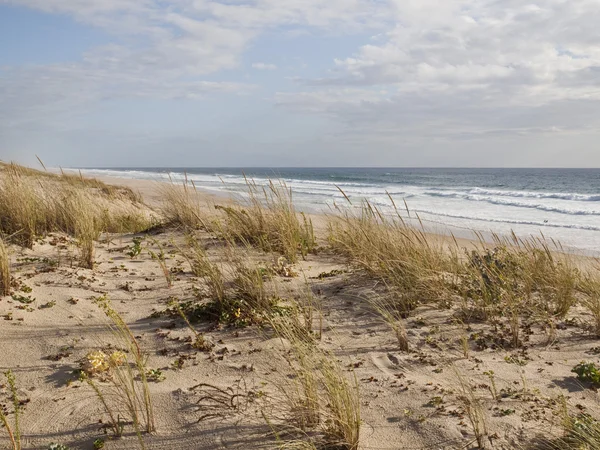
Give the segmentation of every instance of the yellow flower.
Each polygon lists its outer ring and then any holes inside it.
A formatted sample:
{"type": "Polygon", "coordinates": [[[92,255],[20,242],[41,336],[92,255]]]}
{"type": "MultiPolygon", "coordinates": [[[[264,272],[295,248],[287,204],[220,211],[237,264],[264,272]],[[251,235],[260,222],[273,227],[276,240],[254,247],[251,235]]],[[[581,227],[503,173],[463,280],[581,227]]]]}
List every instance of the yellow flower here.
{"type": "Polygon", "coordinates": [[[115,351],[110,355],[109,359],[109,363],[111,367],[121,366],[122,365],[126,363],[127,359],[127,357],[125,353],[121,351],[115,351]]]}
{"type": "Polygon", "coordinates": [[[91,374],[106,372],[109,368],[107,359],[107,355],[103,352],[99,350],[91,351],[86,355],[83,365],[83,369],[86,373],[91,374]]]}

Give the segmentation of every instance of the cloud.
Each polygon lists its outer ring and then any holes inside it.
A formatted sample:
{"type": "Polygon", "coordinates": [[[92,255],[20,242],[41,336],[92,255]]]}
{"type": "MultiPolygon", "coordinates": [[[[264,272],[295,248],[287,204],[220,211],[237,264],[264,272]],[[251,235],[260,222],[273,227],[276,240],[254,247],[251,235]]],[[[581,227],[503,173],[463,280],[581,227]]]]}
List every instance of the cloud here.
{"type": "Polygon", "coordinates": [[[277,68],[278,67],[274,64],[273,64],[258,62],[252,64],[252,67],[257,70],[276,70],[277,68]]]}
{"type": "MultiPolygon", "coordinates": [[[[392,149],[397,141],[422,143],[426,139],[462,142],[511,136],[566,136],[578,132],[592,135],[600,131],[600,33],[596,32],[600,17],[597,0],[548,0],[536,3],[508,0],[261,0],[0,0],[0,4],[19,5],[47,13],[66,15],[79,22],[100,29],[109,35],[111,44],[88,49],[78,62],[0,68],[0,130],[39,123],[66,126],[67,118],[103,100],[130,98],[185,99],[198,100],[210,95],[246,93],[259,87],[244,83],[243,56],[260,36],[274,38],[317,34],[341,39],[327,50],[349,48],[342,34],[373,35],[353,50],[330,55],[330,65],[311,78],[291,78],[293,86],[285,92],[273,92],[271,86],[262,86],[276,107],[289,113],[328,118],[322,128],[325,142],[385,143],[392,149]]],[[[269,54],[258,56],[251,66],[257,70],[277,70],[277,65],[265,61],[281,61],[269,54]]],[[[322,67],[323,55],[318,54],[318,67],[322,67]]]]}
{"type": "Polygon", "coordinates": [[[565,131],[583,128],[600,129],[600,34],[594,31],[600,21],[600,11],[596,2],[587,0],[570,1],[552,0],[537,4],[518,1],[474,0],[423,0],[417,1],[393,0],[395,26],[348,56],[336,58],[327,77],[301,81],[307,92],[277,97],[278,105],[336,116],[354,130],[358,127],[374,130],[388,127],[402,133],[442,134],[446,136],[479,135],[489,133],[538,133],[552,128],[565,131]],[[388,92],[388,101],[362,104],[359,109],[343,95],[350,86],[357,97],[372,95],[373,90],[384,89],[388,92]]]}
{"type": "MultiPolygon", "coordinates": [[[[208,81],[207,77],[239,67],[241,56],[251,42],[265,30],[289,26],[345,29],[355,29],[372,25],[377,21],[369,0],[334,0],[327,2],[312,0],[251,0],[244,2],[229,3],[207,0],[26,0],[0,0],[0,4],[18,5],[50,13],[67,15],[82,23],[102,29],[114,38],[113,44],[89,49],[77,63],[0,68],[0,115],[13,125],[38,119],[46,114],[68,114],[79,108],[107,98],[140,97],[169,98],[199,98],[210,92],[237,92],[251,89],[246,83],[208,81]]],[[[252,65],[256,70],[274,70],[276,65],[258,62],[252,65]]]]}

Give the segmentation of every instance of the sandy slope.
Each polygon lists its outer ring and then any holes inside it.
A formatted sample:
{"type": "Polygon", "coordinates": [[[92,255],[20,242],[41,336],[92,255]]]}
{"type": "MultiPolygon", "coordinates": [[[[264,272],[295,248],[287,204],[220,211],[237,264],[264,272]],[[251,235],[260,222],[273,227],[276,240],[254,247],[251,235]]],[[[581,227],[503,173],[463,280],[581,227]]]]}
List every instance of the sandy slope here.
{"type": "MultiPolygon", "coordinates": [[[[113,339],[103,315],[91,299],[106,293],[132,329],[149,358],[148,367],[161,369],[166,380],[151,384],[157,423],[157,434],[146,438],[148,449],[232,449],[273,448],[274,440],[268,436],[270,429],[257,410],[273,408],[266,400],[247,401],[239,411],[228,410],[206,401],[197,402],[212,388],[192,388],[202,383],[246,393],[263,391],[269,395],[285,384],[288,372],[280,356],[282,343],[266,331],[249,328],[215,327],[208,322],[197,325],[216,346],[210,353],[195,351],[186,340],[192,335],[179,319],[151,316],[154,311],[163,311],[169,298],[190,299],[201,282],[192,276],[186,259],[173,253],[167,262],[178,278],[169,289],[158,265],[145,250],[133,260],[127,254],[133,235],[108,236],[97,246],[95,270],[77,268],[75,244],[61,235],[51,235],[38,242],[31,251],[11,247],[12,270],[21,288],[16,294],[36,299],[27,306],[9,297],[0,298],[0,370],[13,369],[22,398],[27,400],[21,424],[25,448],[46,448],[50,442],[62,443],[74,449],[90,449],[95,438],[107,438],[106,449],[138,448],[132,433],[119,440],[109,440],[100,422],[107,420],[93,392],[73,374],[88,351],[106,347],[113,339]],[[200,421],[204,414],[219,414],[200,421]],[[176,361],[183,362],[180,368],[173,367],[176,361]]],[[[558,433],[557,398],[564,394],[580,411],[598,411],[598,394],[577,382],[570,369],[581,360],[600,362],[600,345],[584,328],[589,319],[580,311],[574,311],[549,341],[547,331],[536,324],[524,324],[524,332],[530,333],[525,350],[514,352],[491,343],[491,325],[472,322],[467,329],[455,320],[455,308],[422,307],[406,321],[411,352],[401,353],[393,335],[371,310],[364,298],[375,295],[381,286],[348,268],[336,256],[323,251],[294,266],[297,272],[305,274],[322,304],[324,320],[322,346],[333,352],[352,378],[353,370],[360,388],[362,424],[361,449],[474,448],[472,430],[462,404],[459,378],[470,384],[483,403],[487,421],[490,448],[509,449],[527,446],[532,438],[558,433]],[[483,373],[492,370],[500,400],[492,399],[490,377],[483,373]],[[470,336],[468,359],[460,345],[460,336],[470,336]],[[316,278],[333,270],[340,271],[331,277],[316,278]]],[[[304,287],[304,276],[291,279],[277,278],[275,287],[282,298],[297,295],[304,287]]],[[[139,190],[151,206],[159,201],[155,183],[130,180],[117,180],[139,190]]],[[[178,231],[164,231],[152,236],[168,250],[183,244],[184,236],[178,231]]],[[[201,236],[214,260],[222,259],[222,247],[207,234],[201,236]]],[[[254,252],[251,258],[273,265],[273,256],[254,252]]],[[[9,445],[4,432],[0,429],[0,449],[9,445]]],[[[0,403],[6,403],[6,388],[0,389],[0,403]]],[[[156,244],[147,239],[143,245],[156,249],[156,244]]]]}

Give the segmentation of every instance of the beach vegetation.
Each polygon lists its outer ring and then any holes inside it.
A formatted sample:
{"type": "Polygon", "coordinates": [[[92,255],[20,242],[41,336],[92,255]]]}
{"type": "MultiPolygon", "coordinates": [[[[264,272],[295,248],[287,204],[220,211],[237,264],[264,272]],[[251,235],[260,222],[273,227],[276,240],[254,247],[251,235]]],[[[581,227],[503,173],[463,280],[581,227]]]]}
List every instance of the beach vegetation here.
{"type": "Polygon", "coordinates": [[[8,387],[9,400],[11,404],[13,418],[12,419],[12,424],[9,420],[9,414],[8,410],[5,410],[3,405],[0,404],[0,423],[3,427],[8,435],[11,447],[12,450],[22,450],[21,433],[21,429],[20,425],[22,404],[19,398],[16,385],[16,379],[12,371],[9,370],[4,373],[8,387]]]}
{"type": "Polygon", "coordinates": [[[8,249],[2,238],[0,236],[0,296],[5,296],[10,295],[11,289],[11,282],[10,259],[8,249]]]}
{"type": "Polygon", "coordinates": [[[37,237],[42,237],[51,232],[62,232],[75,236],[80,247],[82,264],[89,268],[93,262],[93,242],[101,232],[112,232],[117,233],[142,231],[152,226],[156,220],[150,210],[140,202],[140,196],[128,188],[109,186],[97,180],[71,175],[65,173],[57,174],[39,171],[14,164],[0,163],[0,209],[3,213],[0,217],[0,231],[12,241],[31,249],[37,237]]]}
{"type": "Polygon", "coordinates": [[[153,406],[148,380],[147,356],[143,351],[130,329],[121,316],[113,307],[109,299],[104,295],[93,300],[109,319],[108,325],[120,349],[108,354],[100,350],[90,352],[84,360],[81,373],[81,380],[92,388],[109,418],[109,424],[115,436],[122,436],[125,423],[123,418],[127,417],[132,423],[141,449],[145,448],[143,433],[152,433],[155,429],[153,406]],[[94,378],[100,378],[99,382],[94,378]]]}
{"type": "Polygon", "coordinates": [[[280,379],[274,383],[277,391],[272,399],[276,407],[272,405],[262,411],[263,417],[273,430],[279,444],[284,448],[294,448],[301,443],[300,448],[333,448],[347,450],[355,450],[359,448],[361,422],[360,409],[360,399],[358,382],[352,371],[348,373],[338,362],[335,355],[321,348],[316,339],[307,339],[306,328],[291,326],[289,318],[285,317],[271,322],[277,336],[282,340],[287,350],[280,353],[288,369],[283,373],[279,370],[280,379]]]}
{"type": "Polygon", "coordinates": [[[202,196],[199,194],[193,181],[188,179],[186,174],[184,181],[180,184],[170,178],[168,183],[160,183],[158,187],[161,200],[161,212],[164,219],[167,224],[173,226],[180,226],[187,230],[206,229],[210,226],[205,210],[208,209],[203,206],[202,196]]]}
{"type": "Polygon", "coordinates": [[[268,185],[263,186],[250,179],[246,179],[247,190],[244,198],[233,204],[224,206],[219,205],[215,207],[223,213],[224,218],[219,224],[218,233],[226,240],[256,247],[266,252],[277,252],[283,255],[292,263],[298,261],[298,255],[305,257],[316,249],[316,243],[312,221],[306,214],[297,212],[293,203],[292,190],[281,180],[277,181],[269,180],[268,185]]]}

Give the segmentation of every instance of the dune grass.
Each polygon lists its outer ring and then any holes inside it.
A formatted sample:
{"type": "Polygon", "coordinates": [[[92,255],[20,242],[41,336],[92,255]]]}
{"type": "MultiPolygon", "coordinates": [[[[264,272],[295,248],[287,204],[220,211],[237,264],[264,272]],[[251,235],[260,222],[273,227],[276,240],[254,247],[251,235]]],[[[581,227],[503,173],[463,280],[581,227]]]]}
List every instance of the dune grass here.
{"type": "Polygon", "coordinates": [[[223,212],[224,220],[219,227],[220,234],[227,240],[251,245],[261,249],[266,252],[277,252],[282,254],[291,262],[297,262],[299,253],[302,258],[315,250],[316,245],[312,222],[305,214],[296,212],[293,202],[291,189],[282,181],[275,181],[269,180],[268,186],[261,186],[251,180],[246,179],[247,188],[246,199],[230,206],[217,206],[217,209],[223,212]]]}
{"type": "Polygon", "coordinates": [[[91,385],[112,421],[111,425],[119,436],[122,431],[122,424],[118,421],[119,414],[127,414],[132,422],[141,448],[145,448],[142,432],[151,433],[155,431],[153,405],[147,377],[147,369],[146,365],[147,357],[143,352],[133,334],[121,316],[112,306],[111,302],[105,295],[95,299],[95,303],[101,308],[110,321],[109,326],[117,342],[124,352],[115,352],[106,358],[101,355],[95,358],[100,362],[94,364],[95,366],[106,364],[106,368],[109,373],[112,386],[115,395],[110,396],[113,403],[109,405],[108,398],[102,391],[89,377],[84,378],[86,382],[91,385]]]}
{"type": "Polygon", "coordinates": [[[31,249],[37,237],[42,237],[50,232],[63,232],[73,235],[79,240],[82,250],[82,259],[88,267],[94,253],[90,243],[102,232],[137,232],[148,228],[155,223],[150,210],[139,202],[139,196],[129,189],[110,186],[96,180],[64,174],[60,175],[39,171],[14,164],[1,164],[0,169],[0,209],[3,213],[0,217],[0,231],[11,240],[31,249]]]}
{"type": "MultiPolygon", "coordinates": [[[[517,348],[521,343],[519,332],[523,317],[549,322],[564,318],[580,298],[595,318],[599,317],[598,296],[598,273],[583,277],[572,256],[556,242],[540,237],[519,238],[513,234],[506,237],[492,236],[492,242],[485,242],[482,236],[471,251],[463,250],[455,239],[442,244],[440,239],[426,233],[420,221],[410,226],[405,218],[411,216],[408,209],[404,217],[395,208],[395,214],[386,215],[365,200],[357,212],[343,210],[331,218],[329,226],[329,241],[333,249],[347,258],[349,262],[379,280],[386,288],[388,298],[379,298],[373,305],[399,337],[399,342],[404,346],[400,322],[418,305],[435,302],[443,307],[461,301],[466,318],[476,315],[479,319],[505,321],[510,330],[512,345],[517,348]]],[[[596,330],[600,322],[596,318],[596,330]]]]}
{"type": "Polygon", "coordinates": [[[452,259],[442,245],[431,240],[423,229],[410,226],[397,211],[395,216],[386,216],[376,207],[365,200],[357,213],[345,209],[331,218],[328,239],[333,249],[347,257],[350,263],[382,281],[395,296],[395,308],[401,315],[406,315],[420,303],[429,302],[440,302],[448,299],[451,293],[447,279],[454,270],[452,259]]]}
{"type": "Polygon", "coordinates": [[[201,198],[198,194],[196,187],[192,181],[188,182],[187,177],[180,186],[171,179],[169,183],[160,183],[158,188],[161,196],[161,212],[167,224],[174,226],[180,226],[186,229],[192,230],[199,229],[205,229],[210,225],[203,210],[201,198]]]}
{"type": "Polygon", "coordinates": [[[334,355],[320,347],[314,337],[306,333],[306,328],[290,326],[300,321],[284,318],[271,320],[274,331],[285,344],[286,351],[281,354],[292,376],[280,371],[281,380],[275,383],[278,394],[273,400],[277,407],[263,411],[263,416],[274,430],[280,448],[293,448],[300,443],[306,448],[333,448],[343,450],[355,450],[359,449],[361,419],[360,414],[360,397],[357,379],[351,371],[349,377],[334,355]]]}
{"type": "Polygon", "coordinates": [[[582,297],[580,301],[581,305],[588,310],[591,315],[593,320],[592,329],[596,336],[600,336],[600,270],[597,269],[591,270],[583,276],[579,289],[582,293],[582,297]]]}
{"type": "Polygon", "coordinates": [[[11,282],[10,267],[10,262],[8,250],[2,238],[0,236],[0,296],[5,296],[10,295],[11,282]]]}
{"type": "Polygon", "coordinates": [[[187,240],[188,244],[188,248],[184,251],[180,250],[181,254],[188,259],[192,272],[196,276],[204,280],[208,289],[208,293],[209,297],[218,302],[223,303],[225,299],[225,284],[223,268],[210,260],[205,248],[202,245],[195,237],[190,235],[187,240]]]}
{"type": "MultiPolygon", "coordinates": [[[[319,343],[322,327],[316,333],[315,326],[322,314],[309,286],[297,299],[280,303],[273,280],[273,270],[254,261],[252,247],[283,255],[292,263],[315,249],[315,238],[310,220],[294,209],[291,190],[283,183],[271,183],[265,189],[248,180],[248,201],[218,208],[222,220],[208,222],[193,187],[169,184],[164,187],[163,213],[169,223],[183,227],[190,233],[198,229],[210,230],[220,237],[220,258],[211,255],[195,235],[189,234],[186,247],[180,251],[201,283],[197,304],[170,303],[175,315],[180,316],[195,336],[197,348],[210,350],[210,345],[191,323],[199,314],[235,325],[257,324],[272,329],[284,344],[281,356],[284,361],[271,407],[262,411],[265,419],[274,430],[280,448],[322,448],[352,450],[359,449],[361,420],[359,387],[355,376],[319,343]]],[[[577,302],[588,310],[594,319],[594,332],[600,336],[600,277],[598,271],[580,272],[573,258],[557,244],[542,238],[493,237],[492,243],[482,240],[467,252],[454,240],[443,241],[428,234],[420,221],[414,227],[398,209],[391,216],[365,201],[356,213],[342,210],[330,222],[328,239],[332,249],[374,280],[385,292],[367,300],[395,334],[401,351],[410,351],[404,321],[418,305],[459,306],[465,322],[474,316],[495,324],[503,321],[510,331],[510,347],[522,346],[521,328],[523,317],[539,320],[563,320],[577,302]]],[[[103,191],[103,186],[76,176],[59,176],[8,166],[0,182],[0,205],[8,212],[0,217],[1,231],[30,247],[38,236],[57,229],[76,237],[84,267],[93,268],[95,241],[104,230],[135,230],[145,221],[111,212],[98,204],[96,197],[131,206],[134,199],[118,191],[103,191]]],[[[115,436],[123,433],[122,413],[132,420],[141,448],[145,446],[142,433],[155,431],[152,400],[147,379],[146,357],[130,329],[105,296],[96,301],[110,320],[114,336],[124,352],[90,355],[110,372],[111,394],[91,376],[82,378],[94,391],[109,418],[115,436]]],[[[488,436],[487,412],[469,382],[458,373],[458,397],[480,449],[485,447],[488,436]]],[[[565,424],[564,448],[599,448],[597,423],[582,416],[565,424]]],[[[11,283],[5,247],[0,239],[0,289],[11,283]]],[[[0,409],[0,417],[15,449],[19,438],[17,413],[12,428],[0,409]]],[[[158,261],[170,287],[172,280],[160,243],[153,241],[161,251],[152,255],[158,261]]],[[[468,357],[467,332],[463,353],[468,357]]]]}

